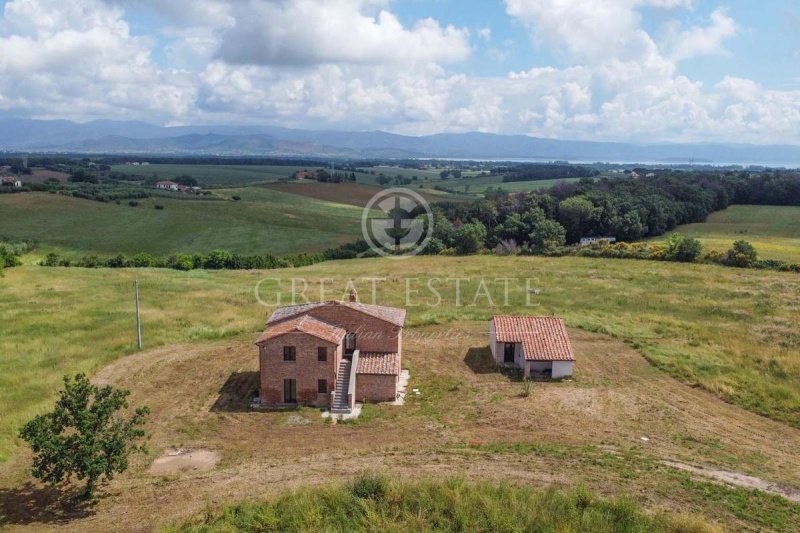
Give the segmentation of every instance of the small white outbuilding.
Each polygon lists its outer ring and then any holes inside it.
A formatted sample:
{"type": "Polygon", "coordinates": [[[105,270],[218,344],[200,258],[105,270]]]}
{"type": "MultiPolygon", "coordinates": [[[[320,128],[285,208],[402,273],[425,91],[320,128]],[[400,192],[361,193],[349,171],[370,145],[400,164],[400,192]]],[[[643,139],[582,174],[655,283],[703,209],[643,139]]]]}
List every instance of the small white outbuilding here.
{"type": "Polygon", "coordinates": [[[490,322],[490,348],[496,364],[506,366],[514,366],[523,370],[525,378],[546,378],[557,379],[572,376],[575,358],[571,343],[563,320],[555,317],[515,316],[494,316],[490,322]]]}

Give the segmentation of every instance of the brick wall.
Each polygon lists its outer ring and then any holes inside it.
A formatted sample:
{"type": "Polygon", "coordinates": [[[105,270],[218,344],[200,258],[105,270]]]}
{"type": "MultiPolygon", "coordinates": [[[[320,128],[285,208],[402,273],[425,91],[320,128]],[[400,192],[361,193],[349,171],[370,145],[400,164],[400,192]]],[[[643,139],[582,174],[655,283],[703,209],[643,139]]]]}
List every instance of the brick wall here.
{"type": "Polygon", "coordinates": [[[273,405],[283,404],[284,379],[295,379],[298,404],[328,406],[330,402],[330,393],[335,387],[338,364],[342,356],[341,347],[301,332],[293,332],[267,341],[260,346],[260,363],[261,397],[262,404],[273,405]],[[283,346],[294,346],[296,350],[296,361],[283,361],[283,346]],[[328,394],[318,394],[318,379],[325,379],[328,383],[328,394]],[[318,347],[328,347],[327,362],[318,362],[318,347]]]}
{"type": "Polygon", "coordinates": [[[358,374],[356,381],[356,399],[359,403],[365,400],[372,402],[394,401],[396,397],[398,375],[380,375],[358,374]]]}

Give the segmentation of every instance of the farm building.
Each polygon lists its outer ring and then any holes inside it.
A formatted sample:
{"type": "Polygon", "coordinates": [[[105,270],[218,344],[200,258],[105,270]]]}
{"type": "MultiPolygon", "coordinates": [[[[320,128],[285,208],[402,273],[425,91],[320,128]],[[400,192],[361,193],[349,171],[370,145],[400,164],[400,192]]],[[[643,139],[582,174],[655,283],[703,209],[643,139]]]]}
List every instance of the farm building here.
{"type": "Polygon", "coordinates": [[[17,178],[13,177],[2,177],[0,183],[4,186],[8,186],[12,187],[21,188],[22,186],[22,181],[17,178]]]}
{"type": "Polygon", "coordinates": [[[584,237],[580,239],[580,246],[587,246],[596,243],[602,243],[607,244],[616,242],[616,238],[614,237],[600,236],[602,237],[584,237]]]}
{"type": "Polygon", "coordinates": [[[374,402],[393,401],[397,398],[402,356],[402,335],[406,312],[402,309],[360,303],[353,291],[348,301],[329,301],[286,306],[276,309],[267,322],[266,329],[258,340],[260,368],[260,402],[262,406],[288,406],[300,404],[328,407],[335,413],[349,413],[357,402],[374,402]]]}
{"type": "Polygon", "coordinates": [[[514,366],[523,370],[524,378],[564,378],[572,375],[575,357],[565,325],[562,319],[554,317],[510,316],[494,316],[490,322],[490,348],[497,365],[514,366]]]}
{"type": "Polygon", "coordinates": [[[178,183],[168,180],[163,180],[156,183],[156,188],[161,189],[177,191],[181,187],[178,183]]]}

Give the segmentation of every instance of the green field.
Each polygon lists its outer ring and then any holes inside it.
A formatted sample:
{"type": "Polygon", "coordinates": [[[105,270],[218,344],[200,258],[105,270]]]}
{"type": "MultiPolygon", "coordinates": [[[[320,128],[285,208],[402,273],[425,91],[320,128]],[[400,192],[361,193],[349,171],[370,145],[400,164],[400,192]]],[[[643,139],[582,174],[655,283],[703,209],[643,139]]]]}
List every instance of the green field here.
{"type": "MultiPolygon", "coordinates": [[[[792,262],[800,262],[800,207],[733,205],[723,211],[712,213],[706,222],[679,226],[676,231],[699,239],[706,250],[715,250],[723,252],[729,249],[734,241],[742,239],[749,241],[756,247],[760,258],[782,260],[792,262]]],[[[663,240],[664,236],[652,240],[663,240]]]]}
{"type": "Polygon", "coordinates": [[[112,165],[112,171],[145,177],[156,176],[161,179],[172,179],[178,176],[185,175],[191,176],[204,185],[235,185],[265,182],[274,182],[291,176],[295,171],[313,167],[269,165],[205,165],[183,164],[151,164],[145,166],[123,165],[112,165]]]}
{"type": "Polygon", "coordinates": [[[600,532],[697,533],[713,531],[711,524],[700,519],[672,513],[649,515],[633,502],[621,499],[611,500],[596,497],[584,489],[569,491],[550,490],[545,491],[511,485],[471,484],[455,478],[444,482],[421,482],[403,483],[372,475],[362,475],[346,486],[314,488],[288,493],[270,502],[246,502],[223,509],[218,515],[192,521],[174,530],[186,532],[262,531],[266,528],[273,531],[492,531],[519,531],[600,532]]]}
{"type": "Polygon", "coordinates": [[[508,192],[524,192],[537,190],[551,187],[560,183],[568,183],[578,181],[580,178],[571,178],[531,181],[509,182],[504,183],[501,176],[478,176],[473,178],[466,178],[458,180],[449,180],[444,182],[444,186],[448,188],[459,192],[482,193],[489,187],[495,188],[499,187],[508,192]]]}
{"type": "MultiPolygon", "coordinates": [[[[796,274],[644,261],[573,258],[505,258],[485,256],[457,258],[428,257],[405,260],[356,260],[324,263],[305,268],[269,271],[207,271],[55,269],[31,266],[8,269],[0,283],[0,313],[4,318],[4,331],[0,341],[0,460],[8,458],[18,444],[14,435],[21,423],[51,403],[62,374],[79,370],[92,371],[133,350],[135,337],[131,288],[134,278],[141,282],[145,344],[149,348],[168,343],[217,339],[232,335],[255,336],[269,310],[256,302],[254,289],[263,278],[278,278],[286,290],[292,277],[309,278],[309,298],[320,300],[318,279],[331,277],[324,299],[341,298],[346,279],[385,277],[376,298],[382,303],[408,307],[410,327],[486,319],[499,312],[564,316],[569,326],[605,333],[632,343],[655,365],[684,382],[703,387],[723,399],[800,428],[800,359],[796,356],[800,340],[800,277],[796,274]],[[426,305],[432,298],[423,290],[416,301],[406,303],[404,277],[421,279],[413,288],[424,289],[426,279],[462,277],[472,280],[463,284],[462,303],[456,306],[454,284],[439,284],[444,304],[435,308],[426,305]],[[503,298],[495,292],[494,307],[482,298],[472,305],[479,280],[508,277],[512,271],[515,277],[509,296],[509,307],[498,307],[503,298]],[[527,306],[526,278],[542,292],[527,306]]],[[[272,280],[260,286],[265,291],[274,290],[279,282],[272,280]]],[[[359,285],[359,293],[368,294],[370,283],[359,285]]]]}
{"type": "Polygon", "coordinates": [[[118,253],[133,254],[143,251],[163,255],[179,252],[207,252],[216,248],[249,254],[264,253],[281,254],[321,251],[339,244],[353,241],[360,236],[361,208],[260,188],[245,188],[232,190],[217,190],[213,199],[155,197],[139,201],[138,207],[130,207],[125,200],[119,205],[45,193],[9,194],[0,196],[0,235],[11,240],[34,239],[43,251],[55,250],[74,255],[92,253],[110,255],[118,253]],[[232,200],[233,195],[241,196],[241,202],[232,200]],[[164,210],[155,210],[155,204],[164,206],[164,210]]]}

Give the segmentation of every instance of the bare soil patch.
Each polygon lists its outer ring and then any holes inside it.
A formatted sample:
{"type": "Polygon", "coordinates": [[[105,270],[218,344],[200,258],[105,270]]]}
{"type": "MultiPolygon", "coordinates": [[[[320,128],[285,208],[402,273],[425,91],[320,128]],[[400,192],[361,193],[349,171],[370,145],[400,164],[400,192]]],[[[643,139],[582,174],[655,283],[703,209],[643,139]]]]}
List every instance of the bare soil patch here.
{"type": "Polygon", "coordinates": [[[204,450],[170,449],[163,455],[154,461],[149,470],[151,474],[156,475],[175,474],[175,473],[191,471],[203,471],[213,469],[219,461],[219,456],[216,452],[209,450],[204,450]]]}

